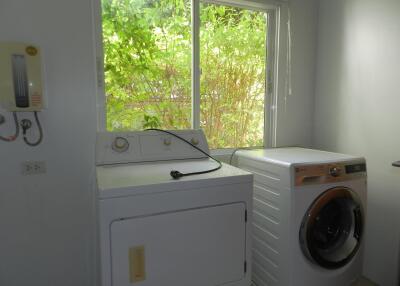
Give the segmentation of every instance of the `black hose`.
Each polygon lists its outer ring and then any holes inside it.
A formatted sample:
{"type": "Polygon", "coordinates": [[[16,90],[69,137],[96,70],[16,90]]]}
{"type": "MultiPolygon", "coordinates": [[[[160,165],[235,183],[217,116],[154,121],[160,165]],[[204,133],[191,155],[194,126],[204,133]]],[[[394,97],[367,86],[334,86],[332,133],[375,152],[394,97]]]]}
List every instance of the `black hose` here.
{"type": "Polygon", "coordinates": [[[43,138],[43,130],[40,122],[38,116],[37,111],[35,111],[34,114],[35,120],[38,127],[39,133],[39,137],[37,141],[35,142],[30,142],[26,137],[25,131],[23,138],[25,143],[30,146],[33,147],[37,146],[42,142],[43,138]]]}

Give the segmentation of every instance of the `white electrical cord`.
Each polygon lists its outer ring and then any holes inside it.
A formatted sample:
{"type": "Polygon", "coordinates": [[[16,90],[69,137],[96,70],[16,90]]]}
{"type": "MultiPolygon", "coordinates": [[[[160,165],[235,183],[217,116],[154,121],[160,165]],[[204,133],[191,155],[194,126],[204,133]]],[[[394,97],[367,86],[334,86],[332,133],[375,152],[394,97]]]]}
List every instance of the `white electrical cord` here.
{"type": "Polygon", "coordinates": [[[290,5],[288,2],[287,7],[288,11],[287,32],[287,45],[286,66],[286,70],[285,91],[285,95],[284,99],[285,103],[285,107],[286,109],[288,99],[292,94],[292,35],[291,18],[291,14],[290,5]]]}

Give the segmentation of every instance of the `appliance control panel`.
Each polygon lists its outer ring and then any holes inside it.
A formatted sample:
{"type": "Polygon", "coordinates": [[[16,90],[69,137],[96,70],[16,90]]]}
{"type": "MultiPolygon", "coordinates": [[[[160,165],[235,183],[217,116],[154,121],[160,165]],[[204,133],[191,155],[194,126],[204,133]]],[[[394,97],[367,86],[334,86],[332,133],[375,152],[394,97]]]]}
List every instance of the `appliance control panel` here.
{"type": "Polygon", "coordinates": [[[342,163],[344,162],[312,165],[303,165],[294,167],[295,177],[295,185],[298,186],[316,184],[321,184],[337,182],[344,181],[356,178],[366,177],[366,165],[365,161],[360,161],[356,162],[350,162],[342,163]]]}
{"type": "MultiPolygon", "coordinates": [[[[130,163],[147,162],[167,160],[192,159],[196,159],[207,158],[204,154],[194,148],[185,142],[174,136],[160,131],[135,131],[131,132],[100,132],[97,134],[96,151],[96,165],[102,165],[124,163],[130,163]]],[[[209,153],[208,143],[202,130],[175,130],[170,132],[184,139],[205,152],[209,153]]]]}

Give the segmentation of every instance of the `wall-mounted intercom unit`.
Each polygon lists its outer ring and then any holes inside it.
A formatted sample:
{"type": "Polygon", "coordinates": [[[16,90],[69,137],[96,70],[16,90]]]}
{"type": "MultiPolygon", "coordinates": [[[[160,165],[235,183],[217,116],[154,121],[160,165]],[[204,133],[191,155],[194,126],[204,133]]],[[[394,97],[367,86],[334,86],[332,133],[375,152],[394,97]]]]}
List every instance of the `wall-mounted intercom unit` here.
{"type": "Polygon", "coordinates": [[[40,49],[36,46],[28,44],[14,43],[0,43],[0,103],[3,108],[9,111],[38,111],[42,110],[44,106],[43,102],[42,71],[42,66],[40,49]]]}
{"type": "MultiPolygon", "coordinates": [[[[13,142],[19,137],[19,131],[22,127],[23,135],[23,139],[26,144],[30,146],[37,146],[42,142],[43,136],[43,131],[39,120],[38,113],[44,108],[42,74],[42,62],[40,49],[35,45],[19,43],[4,43],[0,42],[0,106],[7,111],[13,112],[13,116],[15,125],[15,133],[10,136],[0,136],[0,141],[13,142]],[[17,112],[33,112],[37,127],[39,131],[39,138],[33,142],[27,139],[27,132],[32,126],[32,121],[26,118],[19,121],[17,112]]],[[[5,117],[0,114],[1,123],[5,123],[5,117]]]]}

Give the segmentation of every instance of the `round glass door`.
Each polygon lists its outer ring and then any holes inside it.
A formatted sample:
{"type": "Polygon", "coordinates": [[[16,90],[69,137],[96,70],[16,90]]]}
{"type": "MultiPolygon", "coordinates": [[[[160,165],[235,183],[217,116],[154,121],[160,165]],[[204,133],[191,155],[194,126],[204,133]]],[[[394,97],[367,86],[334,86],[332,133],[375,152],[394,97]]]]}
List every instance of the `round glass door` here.
{"type": "Polygon", "coordinates": [[[350,262],[359,249],[363,228],[364,218],[362,206],[358,196],[354,191],[344,187],[337,187],[328,190],[318,197],[312,204],[305,215],[302,222],[300,230],[300,242],[303,252],[308,259],[314,263],[324,268],[331,269],[336,269],[342,267],[350,262]]]}

